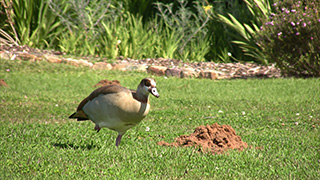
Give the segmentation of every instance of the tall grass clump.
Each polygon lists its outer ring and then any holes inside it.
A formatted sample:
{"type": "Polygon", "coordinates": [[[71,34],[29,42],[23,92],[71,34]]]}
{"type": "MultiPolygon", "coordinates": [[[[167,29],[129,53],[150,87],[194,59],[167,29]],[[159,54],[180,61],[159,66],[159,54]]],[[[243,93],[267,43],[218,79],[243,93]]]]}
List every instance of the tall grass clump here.
{"type": "Polygon", "coordinates": [[[65,28],[65,33],[58,37],[59,42],[58,44],[58,48],[63,51],[70,54],[85,55],[94,55],[99,54],[104,52],[105,47],[108,47],[112,52],[115,47],[116,42],[109,42],[103,46],[98,42],[101,38],[102,33],[102,23],[105,22],[114,23],[112,22],[117,21],[122,13],[121,10],[122,9],[121,4],[112,5],[110,1],[104,1],[94,0],[90,1],[80,0],[65,0],[61,1],[55,0],[49,0],[50,7],[52,11],[59,17],[60,21],[65,28]]]}
{"type": "Polygon", "coordinates": [[[209,18],[205,13],[202,8],[200,2],[194,1],[193,6],[194,10],[191,10],[189,6],[187,1],[183,0],[179,0],[177,7],[174,8],[174,3],[165,4],[160,2],[156,3],[157,8],[159,12],[158,15],[165,21],[165,26],[169,28],[173,33],[174,31],[177,41],[177,48],[176,46],[177,54],[175,57],[183,60],[196,61],[205,61],[205,55],[209,52],[210,46],[209,47],[210,42],[207,33],[208,29],[206,28],[209,18]]]}
{"type": "Polygon", "coordinates": [[[259,44],[262,48],[264,54],[266,55],[270,62],[275,62],[282,71],[282,72],[290,76],[320,76],[320,17],[319,13],[320,9],[320,2],[316,0],[297,1],[293,0],[284,0],[273,4],[275,11],[269,18],[264,19],[261,29],[258,36],[259,44]]]}
{"type": "MultiPolygon", "coordinates": [[[[156,56],[155,52],[157,48],[161,49],[159,53],[163,50],[163,45],[159,42],[162,42],[163,38],[160,33],[163,31],[157,31],[157,25],[153,26],[152,24],[144,25],[142,21],[142,18],[127,12],[121,16],[120,21],[116,21],[112,23],[108,22],[102,22],[101,34],[99,42],[103,51],[105,51],[101,53],[110,58],[115,58],[119,56],[127,57],[136,59],[141,58],[154,57],[156,56]]],[[[167,57],[164,53],[162,57],[167,57]]]]}
{"type": "Polygon", "coordinates": [[[51,0],[50,7],[59,17],[62,23],[67,27],[67,31],[59,37],[59,48],[63,51],[71,54],[84,55],[99,55],[110,59],[114,59],[120,56],[138,59],[152,57],[159,57],[172,58],[176,57],[177,42],[179,42],[179,38],[176,32],[171,30],[167,27],[163,27],[164,22],[157,17],[149,22],[143,22],[143,16],[135,15],[125,10],[121,2],[105,1],[94,0],[89,2],[85,1],[65,0],[64,2],[51,0]],[[62,11],[63,7],[68,7],[66,11],[62,11]]]}
{"type": "Polygon", "coordinates": [[[5,15],[4,17],[5,23],[2,28],[8,35],[12,36],[16,43],[15,44],[27,45],[31,47],[43,48],[48,47],[53,44],[55,39],[63,30],[60,26],[60,22],[55,14],[49,9],[48,1],[38,0],[1,0],[1,9],[5,15]]]}

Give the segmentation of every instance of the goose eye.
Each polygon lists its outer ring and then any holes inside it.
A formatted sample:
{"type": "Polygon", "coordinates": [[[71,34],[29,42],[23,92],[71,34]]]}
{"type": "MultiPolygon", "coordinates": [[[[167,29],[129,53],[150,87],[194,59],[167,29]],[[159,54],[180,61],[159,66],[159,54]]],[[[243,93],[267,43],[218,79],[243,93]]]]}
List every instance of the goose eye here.
{"type": "Polygon", "coordinates": [[[150,81],[146,81],[145,84],[147,86],[151,86],[151,85],[150,81]]]}

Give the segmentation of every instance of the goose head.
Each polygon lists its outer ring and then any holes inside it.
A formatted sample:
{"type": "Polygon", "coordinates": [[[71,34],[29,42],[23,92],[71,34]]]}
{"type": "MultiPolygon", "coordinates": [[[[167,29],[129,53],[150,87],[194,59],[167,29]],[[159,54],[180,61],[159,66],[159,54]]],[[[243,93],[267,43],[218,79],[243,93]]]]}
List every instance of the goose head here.
{"type": "Polygon", "coordinates": [[[150,93],[154,96],[158,98],[159,98],[160,95],[159,94],[156,87],[156,83],[154,79],[152,78],[144,78],[144,80],[143,78],[138,86],[137,90],[137,94],[147,97],[148,97],[149,93],[150,93]]]}

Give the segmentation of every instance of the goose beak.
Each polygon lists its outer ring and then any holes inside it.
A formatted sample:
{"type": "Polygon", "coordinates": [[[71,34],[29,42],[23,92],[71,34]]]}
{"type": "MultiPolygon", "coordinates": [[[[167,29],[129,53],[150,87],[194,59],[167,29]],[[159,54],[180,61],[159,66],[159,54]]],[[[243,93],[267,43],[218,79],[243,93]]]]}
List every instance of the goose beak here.
{"type": "Polygon", "coordinates": [[[149,88],[151,89],[149,90],[151,94],[158,98],[159,98],[160,95],[159,94],[156,88],[154,86],[153,88],[149,88]]]}

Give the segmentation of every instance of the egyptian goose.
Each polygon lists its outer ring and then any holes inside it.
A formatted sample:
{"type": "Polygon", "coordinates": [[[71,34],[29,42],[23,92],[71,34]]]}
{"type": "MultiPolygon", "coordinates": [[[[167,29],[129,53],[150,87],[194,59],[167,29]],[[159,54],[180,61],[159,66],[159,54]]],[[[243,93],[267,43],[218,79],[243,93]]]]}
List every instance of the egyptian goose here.
{"type": "Polygon", "coordinates": [[[116,139],[116,146],[118,147],[121,141],[122,135],[126,133],[127,130],[133,127],[139,123],[148,113],[150,108],[149,99],[149,92],[153,95],[158,98],[159,96],[156,87],[156,81],[152,78],[144,78],[138,86],[136,91],[128,89],[119,85],[114,84],[101,87],[95,90],[86,98],[80,103],[78,107],[76,112],[72,114],[69,118],[74,118],[79,121],[90,120],[95,124],[95,129],[98,133],[102,127],[105,127],[118,132],[118,135],[116,139]]]}

